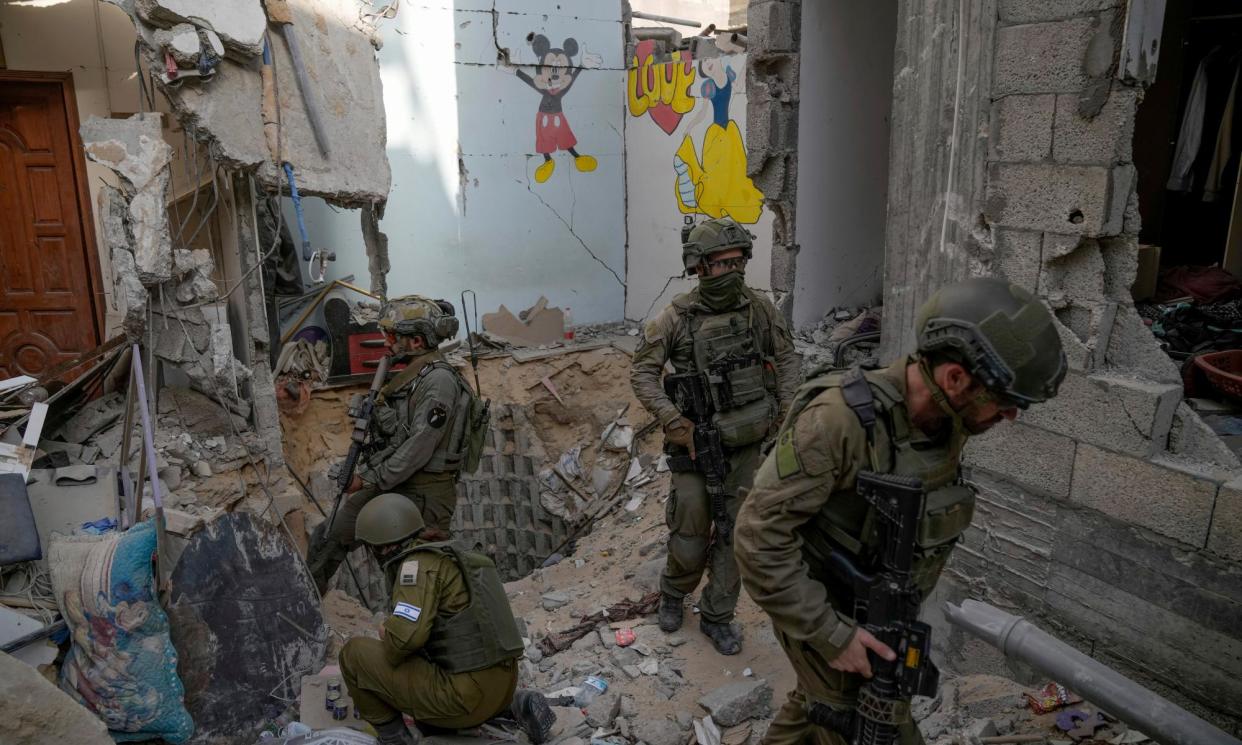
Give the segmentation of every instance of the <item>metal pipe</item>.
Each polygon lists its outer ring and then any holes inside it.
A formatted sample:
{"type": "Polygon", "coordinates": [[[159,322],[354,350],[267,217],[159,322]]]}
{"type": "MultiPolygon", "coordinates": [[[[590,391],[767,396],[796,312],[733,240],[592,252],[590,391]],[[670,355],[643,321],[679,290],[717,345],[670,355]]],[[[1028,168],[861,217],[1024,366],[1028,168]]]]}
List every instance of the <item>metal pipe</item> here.
{"type": "Polygon", "coordinates": [[[703,24],[693,20],[649,13],[639,11],[635,11],[631,13],[632,18],[692,27],[697,28],[701,28],[703,24]]]}
{"type": "Polygon", "coordinates": [[[947,602],[943,608],[950,622],[998,648],[1008,657],[1025,663],[1062,684],[1163,745],[1242,745],[1241,741],[1043,631],[1021,617],[1012,615],[983,602],[966,599],[959,608],[947,602]]]}
{"type": "Polygon", "coordinates": [[[734,44],[744,49],[748,47],[748,39],[745,34],[734,32],[729,35],[729,41],[734,44]]]}

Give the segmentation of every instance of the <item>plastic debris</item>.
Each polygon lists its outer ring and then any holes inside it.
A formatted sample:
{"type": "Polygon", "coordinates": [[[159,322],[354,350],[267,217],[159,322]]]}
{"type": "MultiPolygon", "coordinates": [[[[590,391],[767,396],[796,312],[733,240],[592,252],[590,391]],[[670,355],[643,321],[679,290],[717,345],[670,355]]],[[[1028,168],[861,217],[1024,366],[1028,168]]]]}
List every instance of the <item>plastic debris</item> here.
{"type": "Polygon", "coordinates": [[[1026,693],[1030,708],[1035,714],[1040,715],[1056,711],[1067,705],[1081,702],[1082,698],[1075,695],[1062,685],[1054,682],[1049,682],[1036,694],[1026,693]]]}

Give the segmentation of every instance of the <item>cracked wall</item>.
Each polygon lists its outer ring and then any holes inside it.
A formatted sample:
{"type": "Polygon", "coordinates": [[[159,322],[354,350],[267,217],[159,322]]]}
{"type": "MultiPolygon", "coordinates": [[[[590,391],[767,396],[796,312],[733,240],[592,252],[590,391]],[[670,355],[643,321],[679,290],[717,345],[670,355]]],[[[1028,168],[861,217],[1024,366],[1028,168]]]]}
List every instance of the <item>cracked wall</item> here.
{"type": "MultiPolygon", "coordinates": [[[[455,299],[464,288],[476,289],[481,308],[526,307],[543,294],[555,305],[572,307],[574,323],[613,321],[623,317],[625,293],[624,86],[623,33],[619,0],[585,0],[572,5],[514,0],[442,0],[404,8],[385,30],[385,44],[379,53],[393,181],[389,202],[379,226],[388,238],[388,291],[392,296],[413,292],[455,299]],[[558,95],[568,78],[541,77],[534,43],[540,35],[548,40],[549,50],[565,50],[574,71],[572,86],[558,95]],[[524,78],[552,91],[551,101],[524,78]]],[[[307,224],[315,242],[337,250],[338,259],[328,276],[370,276],[358,228],[360,218],[311,201],[307,205],[307,224]]]]}
{"type": "MultiPolygon", "coordinates": [[[[912,345],[914,311],[936,286],[973,274],[1001,275],[1036,292],[1054,311],[1071,367],[1058,399],[1023,413],[1019,421],[970,443],[967,476],[981,488],[976,519],[949,567],[948,596],[973,595],[1016,609],[1108,663],[1235,730],[1242,721],[1242,591],[1242,497],[1239,462],[1184,402],[1179,374],[1141,322],[1128,293],[1135,276],[1139,223],[1131,149],[1135,112],[1156,63],[1133,64],[1121,42],[1129,33],[1136,49],[1152,49],[1152,30],[1131,24],[1163,2],[1107,0],[1052,4],[1025,0],[990,0],[964,14],[959,3],[901,3],[895,86],[885,285],[886,347],[889,355],[912,345]]],[[[941,651],[958,670],[976,666],[961,635],[945,630],[941,651]]]]}

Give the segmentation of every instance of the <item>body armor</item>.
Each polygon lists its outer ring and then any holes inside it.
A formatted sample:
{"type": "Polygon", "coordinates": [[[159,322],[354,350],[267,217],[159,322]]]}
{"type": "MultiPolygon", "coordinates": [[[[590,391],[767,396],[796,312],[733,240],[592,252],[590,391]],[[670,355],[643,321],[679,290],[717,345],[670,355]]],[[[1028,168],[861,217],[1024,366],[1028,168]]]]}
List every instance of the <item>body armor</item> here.
{"type": "MultiPolygon", "coordinates": [[[[913,574],[917,585],[924,596],[931,591],[953,547],[973,519],[975,492],[959,480],[959,461],[965,437],[955,436],[938,443],[923,442],[911,428],[901,393],[880,375],[855,369],[838,371],[808,381],[799,392],[787,422],[792,422],[810,400],[829,388],[842,388],[845,399],[856,413],[869,402],[874,406],[874,466],[879,472],[920,478],[926,490],[925,509],[920,520],[913,574]]],[[[826,586],[836,608],[852,609],[852,598],[847,597],[827,566],[832,551],[843,551],[854,557],[860,566],[867,567],[877,550],[870,507],[853,488],[832,494],[821,511],[801,528],[804,555],[812,577],[826,586]]]]}
{"type": "Polygon", "coordinates": [[[754,302],[736,310],[713,314],[688,312],[685,319],[692,344],[694,371],[708,375],[722,445],[729,448],[739,448],[762,441],[767,435],[778,411],[774,360],[763,353],[753,321],[754,302]]]}
{"type": "Polygon", "coordinates": [[[458,385],[457,396],[445,426],[445,434],[422,472],[431,473],[457,472],[461,470],[466,459],[469,443],[471,413],[476,397],[464,379],[452,365],[442,360],[433,360],[415,371],[403,370],[386,385],[382,393],[382,402],[376,409],[374,416],[375,435],[371,441],[384,444],[370,457],[372,462],[380,462],[410,436],[410,410],[412,395],[416,386],[408,385],[412,378],[420,380],[436,369],[444,369],[452,373],[458,385]]]}
{"type": "MultiPolygon", "coordinates": [[[[467,673],[486,669],[521,656],[525,647],[494,563],[490,558],[482,554],[465,550],[452,541],[416,545],[384,563],[390,574],[407,557],[418,552],[433,552],[450,557],[464,576],[470,599],[467,607],[453,614],[437,614],[433,620],[430,635],[422,651],[429,660],[450,674],[467,673]]],[[[390,576],[390,584],[396,577],[390,576]]]]}

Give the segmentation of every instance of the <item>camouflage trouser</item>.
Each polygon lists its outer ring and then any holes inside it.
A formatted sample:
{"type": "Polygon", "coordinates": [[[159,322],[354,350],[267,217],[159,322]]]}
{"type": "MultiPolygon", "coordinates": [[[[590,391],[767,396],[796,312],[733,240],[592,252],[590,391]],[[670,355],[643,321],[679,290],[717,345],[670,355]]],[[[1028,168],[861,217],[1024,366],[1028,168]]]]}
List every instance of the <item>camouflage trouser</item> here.
{"type": "MultiPolygon", "coordinates": [[[[369,501],[383,492],[374,488],[365,488],[347,496],[342,500],[332,525],[326,520],[317,527],[312,535],[308,551],[307,564],[313,578],[322,594],[350,550],[358,545],[355,536],[357,515],[369,501]]],[[[391,491],[409,497],[419,509],[427,526],[448,532],[457,502],[456,473],[420,474],[391,491]]]]}
{"type": "MultiPolygon", "coordinates": [[[[796,686],[788,695],[788,699],[776,715],[762,741],[762,745],[799,745],[809,741],[817,745],[845,745],[847,741],[841,734],[830,731],[807,720],[809,702],[818,702],[837,708],[852,708],[855,704],[858,689],[864,679],[860,675],[841,672],[830,667],[826,659],[813,648],[789,637],[778,628],[774,628],[775,635],[784,650],[796,673],[796,686]]],[[[901,727],[899,742],[903,745],[923,745],[923,739],[916,725],[911,721],[901,727]]]]}
{"type": "MultiPolygon", "coordinates": [[[[706,570],[709,579],[698,601],[702,618],[713,623],[727,623],[732,621],[740,589],[740,579],[734,558],[732,543],[723,543],[715,539],[710,503],[703,475],[693,471],[672,473],[672,489],[666,505],[666,521],[669,528],[668,559],[660,583],[662,592],[679,599],[695,590],[706,570]]],[[[753,482],[754,473],[759,463],[760,446],[756,444],[731,452],[728,457],[729,467],[725,482],[727,512],[733,520],[753,482]]]]}
{"type": "Polygon", "coordinates": [[[420,655],[411,656],[394,666],[387,658],[383,641],[367,638],[355,638],[347,642],[338,657],[342,676],[362,718],[373,725],[389,721],[401,713],[409,714],[419,724],[448,729],[458,729],[474,727],[505,711],[512,701],[518,678],[516,659],[477,672],[450,674],[420,655]]]}

